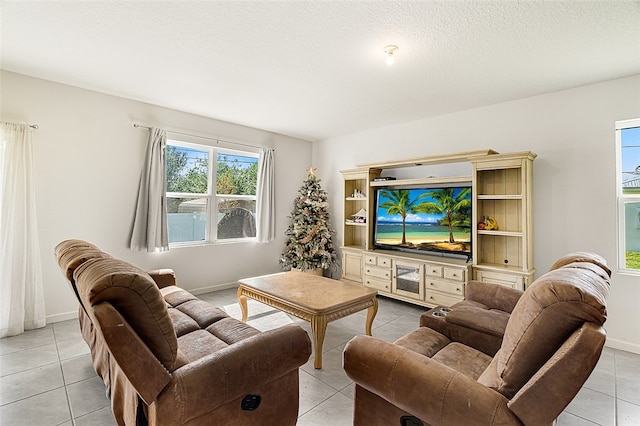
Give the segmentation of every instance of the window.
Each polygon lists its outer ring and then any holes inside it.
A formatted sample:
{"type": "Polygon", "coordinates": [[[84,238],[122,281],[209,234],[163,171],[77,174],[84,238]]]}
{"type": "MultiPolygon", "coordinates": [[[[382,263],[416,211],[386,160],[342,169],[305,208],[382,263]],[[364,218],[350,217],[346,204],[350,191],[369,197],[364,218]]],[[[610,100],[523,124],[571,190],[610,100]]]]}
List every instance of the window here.
{"type": "Polygon", "coordinates": [[[258,159],[257,153],[216,148],[169,139],[166,148],[166,182],[169,243],[186,243],[244,240],[256,237],[256,198],[258,159]]]}
{"type": "Polygon", "coordinates": [[[617,173],[618,220],[619,226],[618,233],[619,247],[618,264],[621,271],[640,273],[640,119],[620,121],[616,123],[617,173]]]}

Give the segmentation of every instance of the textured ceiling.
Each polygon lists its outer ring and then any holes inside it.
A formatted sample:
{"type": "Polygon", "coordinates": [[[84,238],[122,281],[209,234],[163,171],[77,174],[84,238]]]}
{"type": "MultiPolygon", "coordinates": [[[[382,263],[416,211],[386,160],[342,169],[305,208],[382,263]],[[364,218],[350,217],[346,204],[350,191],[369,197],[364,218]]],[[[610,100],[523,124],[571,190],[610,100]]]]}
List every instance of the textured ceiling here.
{"type": "Polygon", "coordinates": [[[640,73],[640,2],[636,1],[303,1],[0,1],[1,63],[2,69],[302,138],[315,140],[559,90],[640,73]],[[385,65],[383,47],[391,43],[399,46],[394,66],[385,65]]]}

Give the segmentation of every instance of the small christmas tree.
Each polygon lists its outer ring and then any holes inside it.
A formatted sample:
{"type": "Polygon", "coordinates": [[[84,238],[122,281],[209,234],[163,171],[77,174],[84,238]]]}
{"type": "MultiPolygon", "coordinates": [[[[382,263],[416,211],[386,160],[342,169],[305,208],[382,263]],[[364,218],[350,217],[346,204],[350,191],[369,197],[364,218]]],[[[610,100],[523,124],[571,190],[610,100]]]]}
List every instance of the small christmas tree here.
{"type": "Polygon", "coordinates": [[[283,269],[290,267],[302,270],[327,269],[336,263],[336,253],[332,243],[332,235],[334,231],[329,228],[329,216],[327,198],[327,194],[322,188],[319,180],[314,174],[314,169],[310,168],[306,179],[301,187],[295,200],[292,213],[289,217],[292,221],[285,233],[286,238],[285,249],[280,259],[280,263],[283,269]]]}

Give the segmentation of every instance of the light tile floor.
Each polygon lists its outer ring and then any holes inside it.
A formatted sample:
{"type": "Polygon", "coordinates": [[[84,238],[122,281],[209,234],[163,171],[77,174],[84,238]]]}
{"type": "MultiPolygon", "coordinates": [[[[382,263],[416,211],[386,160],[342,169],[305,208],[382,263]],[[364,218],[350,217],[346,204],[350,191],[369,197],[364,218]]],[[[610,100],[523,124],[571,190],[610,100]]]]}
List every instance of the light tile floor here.
{"type": "MultiPolygon", "coordinates": [[[[43,329],[30,331],[18,336],[0,339],[0,425],[24,425],[93,425],[115,425],[103,384],[93,370],[87,346],[81,337],[77,320],[52,323],[43,329]]],[[[300,401],[298,426],[339,426],[352,424],[353,384],[344,373],[341,363],[344,344],[353,337],[364,333],[366,310],[329,324],[323,350],[323,370],[313,369],[313,357],[300,369],[300,401]]],[[[581,391],[556,422],[563,426],[614,425],[640,425],[640,355],[612,349],[605,348],[598,366],[581,391]]],[[[381,297],[373,331],[374,336],[391,342],[416,328],[423,308],[381,297]]],[[[310,331],[309,324],[254,301],[249,300],[249,323],[262,331],[293,322],[310,331]]],[[[235,297],[235,288],[201,295],[202,299],[221,307],[234,317],[240,318],[240,310],[235,297]]]]}

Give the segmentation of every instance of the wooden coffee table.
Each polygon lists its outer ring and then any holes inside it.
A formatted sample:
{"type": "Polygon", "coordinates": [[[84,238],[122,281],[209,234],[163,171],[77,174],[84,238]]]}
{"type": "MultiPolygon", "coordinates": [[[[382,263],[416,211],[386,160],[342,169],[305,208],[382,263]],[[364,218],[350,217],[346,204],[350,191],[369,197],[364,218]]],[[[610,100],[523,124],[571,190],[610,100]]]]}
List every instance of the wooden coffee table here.
{"type": "Polygon", "coordinates": [[[378,308],[377,291],[355,284],[296,271],[290,271],[240,280],[237,295],[242,312],[242,321],[246,322],[248,317],[247,302],[248,297],[310,322],[313,335],[315,356],[314,365],[316,369],[322,368],[322,349],[327,326],[330,322],[368,308],[365,328],[366,334],[371,336],[371,327],[378,308]]]}

